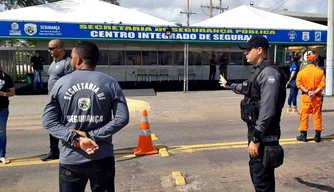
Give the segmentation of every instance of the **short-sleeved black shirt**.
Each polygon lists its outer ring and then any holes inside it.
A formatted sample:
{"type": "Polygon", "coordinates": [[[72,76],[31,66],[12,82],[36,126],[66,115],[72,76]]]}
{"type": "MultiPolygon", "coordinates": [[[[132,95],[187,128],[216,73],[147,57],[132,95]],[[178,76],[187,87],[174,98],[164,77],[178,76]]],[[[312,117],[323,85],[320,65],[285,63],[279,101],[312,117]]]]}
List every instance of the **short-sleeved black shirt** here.
{"type": "MultiPolygon", "coordinates": [[[[14,86],[13,80],[12,79],[9,75],[4,72],[1,72],[0,70],[0,91],[4,92],[8,92],[10,88],[13,88],[14,86]]],[[[0,109],[8,108],[9,104],[9,101],[8,97],[2,96],[0,96],[0,109]]]]}
{"type": "Polygon", "coordinates": [[[35,70],[43,70],[43,63],[45,62],[43,57],[39,56],[40,57],[34,56],[32,58],[31,56],[30,62],[32,63],[34,71],[35,70]]]}

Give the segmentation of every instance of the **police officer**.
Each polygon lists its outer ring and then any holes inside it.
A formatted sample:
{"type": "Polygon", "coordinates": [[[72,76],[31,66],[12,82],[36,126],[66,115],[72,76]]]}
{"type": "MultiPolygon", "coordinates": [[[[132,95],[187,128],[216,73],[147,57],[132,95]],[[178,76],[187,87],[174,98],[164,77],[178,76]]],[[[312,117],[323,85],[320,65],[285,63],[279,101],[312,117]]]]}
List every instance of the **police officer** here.
{"type": "Polygon", "coordinates": [[[225,78],[221,75],[219,83],[224,87],[232,90],[237,93],[245,96],[241,103],[241,118],[247,123],[248,131],[248,150],[250,157],[249,165],[251,178],[256,192],[270,192],[275,191],[275,181],[274,170],[282,164],[284,153],[283,148],[279,145],[279,141],[281,133],[280,128],[280,119],[286,96],[286,92],[285,87],[286,83],[286,79],[282,72],[271,62],[266,59],[269,47],[269,42],[264,36],[252,36],[244,46],[238,46],[245,51],[244,53],[248,63],[252,64],[254,68],[250,77],[244,82],[239,84],[227,82],[225,78]]]}
{"type": "Polygon", "coordinates": [[[129,123],[129,113],[125,97],[117,81],[111,77],[103,73],[94,71],[96,67],[99,57],[99,48],[93,43],[84,41],[78,43],[72,51],[72,58],[71,62],[75,71],[72,73],[61,78],[56,82],[51,91],[43,115],[43,127],[53,136],[62,141],[59,163],[59,180],[60,192],[84,192],[86,187],[87,181],[90,180],[90,185],[93,192],[103,191],[108,192],[114,192],[115,163],[113,142],[112,141],[113,135],[129,123]]]}

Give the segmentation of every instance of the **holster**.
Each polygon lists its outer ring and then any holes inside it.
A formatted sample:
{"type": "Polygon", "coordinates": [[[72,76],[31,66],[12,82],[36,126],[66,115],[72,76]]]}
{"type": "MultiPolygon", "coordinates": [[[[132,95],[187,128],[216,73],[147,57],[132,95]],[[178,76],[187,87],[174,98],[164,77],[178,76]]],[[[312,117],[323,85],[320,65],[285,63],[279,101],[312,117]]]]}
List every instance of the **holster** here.
{"type": "Polygon", "coordinates": [[[264,148],[264,152],[262,162],[264,167],[267,168],[276,168],[282,165],[284,160],[284,151],[281,145],[277,145],[273,146],[265,146],[264,148]]]}
{"type": "Polygon", "coordinates": [[[241,99],[240,106],[241,118],[244,122],[249,123],[255,123],[258,118],[259,112],[259,107],[257,103],[258,102],[251,102],[250,99],[243,99],[242,101],[241,99]]]}

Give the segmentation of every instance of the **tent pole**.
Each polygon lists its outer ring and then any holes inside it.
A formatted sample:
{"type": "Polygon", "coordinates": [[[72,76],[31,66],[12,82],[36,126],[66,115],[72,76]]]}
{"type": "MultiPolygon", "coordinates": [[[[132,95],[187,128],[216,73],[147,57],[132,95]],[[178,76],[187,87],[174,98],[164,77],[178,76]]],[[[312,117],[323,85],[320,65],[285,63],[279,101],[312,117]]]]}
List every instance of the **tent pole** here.
{"type": "Polygon", "coordinates": [[[187,61],[186,48],[186,44],[184,44],[184,65],[183,80],[183,92],[187,91],[186,90],[186,61],[187,63],[186,59],[187,61]]]}
{"type": "MultiPolygon", "coordinates": [[[[186,42],[184,45],[184,73],[183,77],[184,75],[183,88],[183,92],[187,92],[188,90],[188,64],[189,50],[189,46],[186,42]]],[[[190,24],[190,19],[189,17],[190,13],[189,0],[187,0],[187,26],[191,25],[190,24]]]]}
{"type": "Polygon", "coordinates": [[[333,94],[333,62],[334,42],[334,0],[328,0],[328,22],[327,27],[328,25],[327,38],[327,47],[326,66],[326,82],[325,95],[330,96],[334,95],[333,94]]]}
{"type": "Polygon", "coordinates": [[[184,77],[183,92],[187,92],[188,90],[188,64],[189,50],[189,46],[188,44],[184,44],[184,77]]]}
{"type": "Polygon", "coordinates": [[[213,16],[212,10],[213,6],[212,4],[212,0],[210,0],[210,7],[209,5],[210,13],[210,18],[214,17],[213,16]]]}
{"type": "Polygon", "coordinates": [[[273,62],[276,63],[277,53],[277,45],[275,45],[274,48],[274,55],[273,62]]]}

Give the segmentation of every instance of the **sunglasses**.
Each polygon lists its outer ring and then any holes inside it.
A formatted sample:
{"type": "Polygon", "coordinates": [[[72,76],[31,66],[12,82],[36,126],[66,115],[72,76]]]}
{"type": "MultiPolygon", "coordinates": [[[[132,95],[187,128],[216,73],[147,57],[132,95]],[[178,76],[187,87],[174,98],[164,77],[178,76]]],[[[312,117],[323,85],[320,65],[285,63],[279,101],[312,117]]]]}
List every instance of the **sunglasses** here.
{"type": "Polygon", "coordinates": [[[48,47],[48,50],[51,51],[59,47],[59,46],[55,47],[48,47]]]}
{"type": "Polygon", "coordinates": [[[247,52],[249,52],[253,49],[257,49],[262,47],[251,47],[253,48],[248,48],[244,50],[247,52]]]}
{"type": "Polygon", "coordinates": [[[248,48],[244,50],[247,52],[249,52],[254,48],[248,48]]]}

